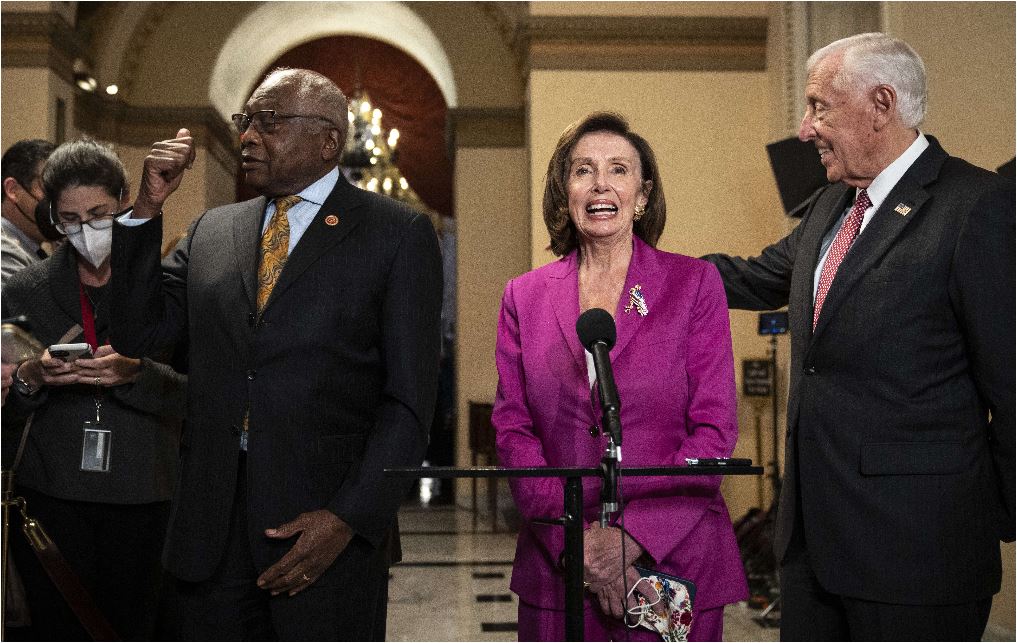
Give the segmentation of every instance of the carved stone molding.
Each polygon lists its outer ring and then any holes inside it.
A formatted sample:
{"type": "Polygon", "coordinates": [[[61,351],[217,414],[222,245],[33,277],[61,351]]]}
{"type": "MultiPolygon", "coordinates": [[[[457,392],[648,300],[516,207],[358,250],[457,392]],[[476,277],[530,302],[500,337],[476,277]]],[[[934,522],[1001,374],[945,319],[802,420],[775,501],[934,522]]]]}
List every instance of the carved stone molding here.
{"type": "Polygon", "coordinates": [[[153,35],[163,23],[171,7],[170,3],[164,2],[152,2],[146,12],[143,19],[139,21],[124,53],[123,65],[121,69],[124,96],[130,97],[144,52],[153,35]]]}
{"type": "Polygon", "coordinates": [[[454,157],[457,148],[512,148],[525,146],[525,112],[523,108],[506,107],[504,108],[458,108],[449,110],[446,127],[446,136],[450,158],[454,157]]]}
{"type": "Polygon", "coordinates": [[[802,114],[805,87],[807,79],[807,61],[813,52],[835,40],[855,34],[881,30],[883,23],[882,3],[870,2],[796,2],[784,1],[777,5],[779,17],[773,26],[780,29],[777,39],[781,46],[778,63],[783,82],[780,110],[786,135],[793,135],[797,130],[802,114]]]}
{"type": "Polygon", "coordinates": [[[481,2],[477,5],[496,26],[503,42],[511,51],[520,76],[525,79],[531,69],[730,70],[764,70],[766,62],[767,18],[758,17],[668,17],[530,16],[515,10],[515,3],[481,2]]]}
{"type": "Polygon", "coordinates": [[[511,53],[518,76],[525,83],[527,74],[528,46],[528,37],[525,31],[525,13],[526,3],[508,2],[490,2],[483,1],[474,3],[494,24],[503,42],[511,53]]]}
{"type": "Polygon", "coordinates": [[[4,11],[0,20],[0,53],[3,68],[34,67],[48,68],[69,83],[73,83],[73,65],[75,59],[87,57],[87,48],[78,35],[62,16],[52,13],[4,11]]]}
{"type": "Polygon", "coordinates": [[[239,145],[231,125],[225,122],[213,107],[139,107],[130,105],[98,95],[80,92],[75,103],[75,122],[81,131],[100,139],[127,146],[146,147],[159,140],[171,138],[179,127],[187,127],[194,137],[197,146],[206,148],[209,153],[226,168],[236,168],[239,156],[239,145]]]}
{"type": "Polygon", "coordinates": [[[766,70],[767,19],[763,17],[664,17],[530,16],[524,28],[529,45],[529,69],[544,69],[756,71],[766,70]]]}
{"type": "Polygon", "coordinates": [[[807,3],[781,2],[781,12],[783,20],[783,37],[781,41],[783,45],[782,68],[783,83],[780,109],[785,130],[782,135],[791,136],[797,131],[804,107],[804,91],[807,74],[805,69],[807,59],[811,53],[809,34],[807,30],[809,8],[807,3]]]}

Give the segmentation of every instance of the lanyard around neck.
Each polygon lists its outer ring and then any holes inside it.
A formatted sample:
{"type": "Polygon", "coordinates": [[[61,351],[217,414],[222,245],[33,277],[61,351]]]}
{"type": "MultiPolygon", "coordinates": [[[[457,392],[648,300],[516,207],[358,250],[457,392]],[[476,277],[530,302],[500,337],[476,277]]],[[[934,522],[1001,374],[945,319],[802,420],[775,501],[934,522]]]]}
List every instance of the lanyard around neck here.
{"type": "Polygon", "coordinates": [[[83,334],[86,341],[92,349],[93,353],[98,350],[98,340],[96,332],[94,309],[85,289],[79,278],[79,296],[80,302],[83,334]]]}

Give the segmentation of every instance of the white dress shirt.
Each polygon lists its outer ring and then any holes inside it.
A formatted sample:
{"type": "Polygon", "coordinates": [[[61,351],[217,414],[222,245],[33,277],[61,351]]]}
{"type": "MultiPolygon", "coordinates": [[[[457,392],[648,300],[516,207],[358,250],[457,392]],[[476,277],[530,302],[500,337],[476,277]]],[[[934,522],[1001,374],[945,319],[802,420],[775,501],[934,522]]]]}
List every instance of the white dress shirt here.
{"type": "MultiPolygon", "coordinates": [[[[289,238],[288,253],[291,253],[317,214],[325,200],[335,187],[339,179],[339,171],[338,166],[297,194],[303,200],[290,208],[287,213],[290,231],[289,238]]],[[[124,225],[133,226],[142,225],[151,219],[131,218],[133,209],[117,218],[117,222],[124,225]]],[[[261,231],[263,235],[272,216],[275,212],[276,208],[274,201],[269,201],[263,214],[261,231]]]]}
{"type": "MultiPolygon", "coordinates": [[[[875,177],[870,185],[866,188],[871,204],[869,208],[865,210],[859,233],[859,237],[864,231],[867,225],[886,198],[902,177],[929,145],[928,139],[919,130],[919,135],[903,154],[875,177]]],[[[844,219],[853,207],[853,202],[843,212],[836,223],[824,238],[820,249],[820,260],[817,264],[814,274],[813,293],[814,302],[821,273],[831,246],[842,225],[844,219]]],[[[856,189],[855,200],[861,190],[856,189]]]]}

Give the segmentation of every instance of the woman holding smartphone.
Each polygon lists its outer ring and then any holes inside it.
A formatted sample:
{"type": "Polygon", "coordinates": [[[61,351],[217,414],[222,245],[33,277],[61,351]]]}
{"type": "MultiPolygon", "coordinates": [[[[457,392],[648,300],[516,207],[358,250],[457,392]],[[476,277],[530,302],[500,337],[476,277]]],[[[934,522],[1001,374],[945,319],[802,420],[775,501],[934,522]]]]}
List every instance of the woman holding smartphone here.
{"type": "MultiPolygon", "coordinates": [[[[185,403],[185,378],[163,363],[120,356],[108,345],[110,257],[113,217],[128,201],[127,177],[122,162],[109,147],[87,138],[59,146],[42,171],[44,188],[51,205],[51,219],[68,240],[50,257],[19,272],[3,285],[3,316],[26,315],[36,338],[51,349],[18,365],[4,411],[5,443],[9,452],[22,441],[19,433],[7,432],[32,417],[16,472],[16,495],[25,497],[29,514],[40,520],[107,619],[123,640],[152,639],[161,573],[159,561],[176,473],[177,452],[185,403]]],[[[23,578],[32,620],[31,638],[42,640],[85,640],[87,635],[19,533],[10,539],[16,565],[23,578]]]]}

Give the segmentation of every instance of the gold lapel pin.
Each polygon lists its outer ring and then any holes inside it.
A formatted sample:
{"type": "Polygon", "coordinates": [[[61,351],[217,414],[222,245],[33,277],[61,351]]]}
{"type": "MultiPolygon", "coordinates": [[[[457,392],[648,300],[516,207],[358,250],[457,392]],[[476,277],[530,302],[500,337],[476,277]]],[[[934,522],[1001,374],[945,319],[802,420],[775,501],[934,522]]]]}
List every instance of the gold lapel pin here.
{"type": "Polygon", "coordinates": [[[903,203],[899,203],[895,208],[895,212],[899,213],[900,215],[905,216],[909,214],[912,208],[908,206],[903,203]]]}
{"type": "Polygon", "coordinates": [[[335,215],[327,215],[324,220],[325,224],[329,226],[334,226],[338,225],[339,221],[339,217],[335,215]]]}

